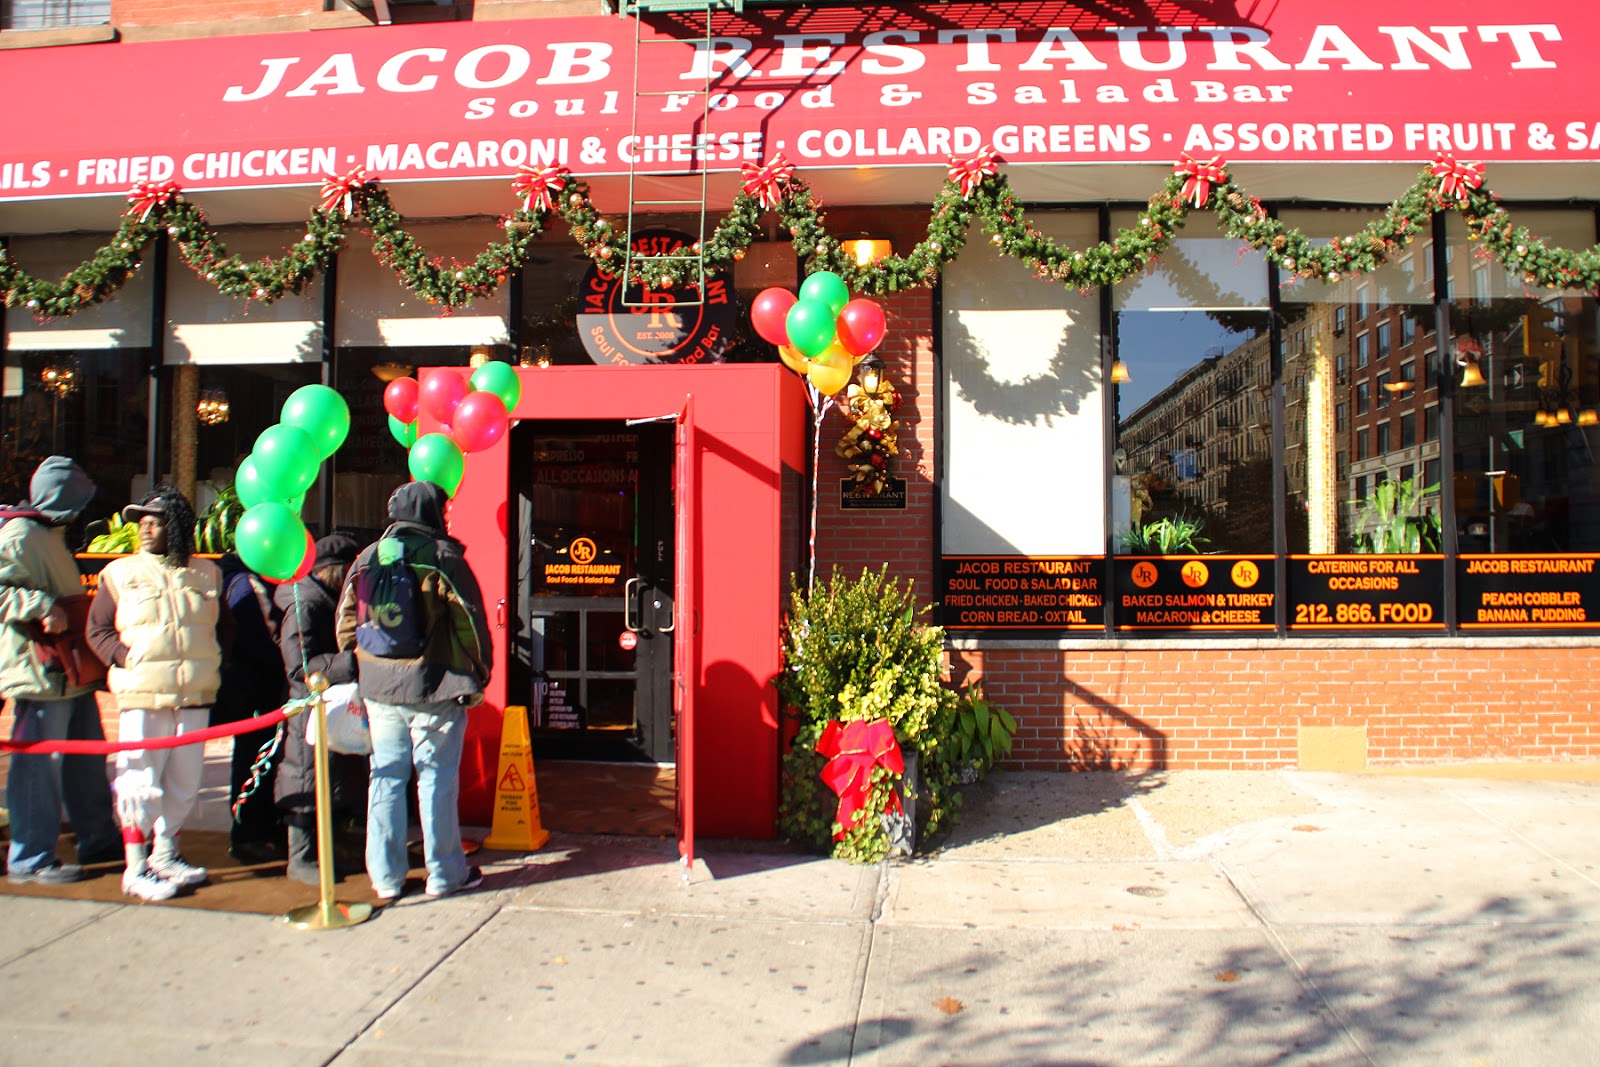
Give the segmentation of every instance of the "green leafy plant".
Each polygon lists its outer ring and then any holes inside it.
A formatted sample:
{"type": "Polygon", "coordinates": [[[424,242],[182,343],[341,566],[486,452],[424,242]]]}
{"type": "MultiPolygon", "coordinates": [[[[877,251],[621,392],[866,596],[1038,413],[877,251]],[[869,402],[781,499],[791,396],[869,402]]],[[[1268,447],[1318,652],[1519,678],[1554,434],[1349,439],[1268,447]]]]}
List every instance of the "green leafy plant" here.
{"type": "Polygon", "coordinates": [[[235,551],[235,527],[246,510],[238,498],[236,488],[230,485],[219,492],[217,497],[205,513],[196,520],[195,537],[196,551],[203,553],[222,553],[235,551]]]}
{"type": "Polygon", "coordinates": [[[1438,484],[1422,487],[1418,479],[1382,481],[1373,491],[1356,516],[1355,551],[1362,553],[1391,554],[1435,553],[1442,550],[1442,520],[1436,511],[1424,510],[1426,497],[1438,491],[1438,484]]]}
{"type": "Polygon", "coordinates": [[[910,583],[888,578],[885,568],[848,580],[837,572],[809,591],[793,588],[783,628],[784,669],[773,680],[796,732],[784,761],[779,814],[780,832],[789,840],[855,862],[873,862],[888,854],[892,845],[880,817],[889,809],[902,777],[880,766],[872,769],[870,791],[862,818],[840,840],[834,841],[838,797],[818,777],[827,761],[816,749],[827,722],[888,720],[903,752],[917,754],[920,786],[914,807],[921,839],[946,823],[960,800],[957,788],[956,694],[942,684],[943,629],[920,621],[929,609],[917,607],[910,583]]]}
{"type": "Polygon", "coordinates": [[[84,550],[90,553],[105,554],[130,553],[138,551],[138,521],[124,522],[119,513],[113,513],[108,522],[108,531],[91,539],[84,550]]]}
{"type": "Polygon", "coordinates": [[[991,703],[985,696],[981,680],[974,682],[959,694],[956,712],[959,761],[962,767],[971,767],[978,779],[986,776],[998,760],[1009,754],[1017,727],[1016,719],[1005,709],[991,703]]]}
{"type": "Polygon", "coordinates": [[[1127,554],[1160,555],[1193,554],[1199,551],[1199,545],[1209,543],[1209,539],[1199,535],[1204,524],[1202,520],[1179,516],[1175,518],[1165,518],[1138,526],[1125,532],[1122,538],[1122,547],[1127,554]]]}

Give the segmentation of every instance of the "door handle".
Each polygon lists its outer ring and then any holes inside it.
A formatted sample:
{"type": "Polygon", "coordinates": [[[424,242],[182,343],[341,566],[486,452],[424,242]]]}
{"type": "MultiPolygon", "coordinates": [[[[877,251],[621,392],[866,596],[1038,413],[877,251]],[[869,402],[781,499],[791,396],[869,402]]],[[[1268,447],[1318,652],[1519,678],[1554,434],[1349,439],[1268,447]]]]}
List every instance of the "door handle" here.
{"type": "Polygon", "coordinates": [[[637,594],[637,588],[643,586],[643,578],[629,578],[625,584],[624,605],[624,625],[626,629],[635,633],[643,633],[642,629],[637,624],[633,611],[637,594]]]}
{"type": "Polygon", "coordinates": [[[497,625],[500,629],[505,629],[505,610],[507,602],[506,598],[500,598],[497,603],[496,611],[497,625]]]}
{"type": "MultiPolygon", "coordinates": [[[[671,621],[666,626],[657,626],[657,632],[662,633],[672,633],[676,628],[676,624],[675,607],[668,613],[668,617],[671,621]]],[[[662,603],[658,600],[655,605],[658,611],[658,613],[662,603]]]]}

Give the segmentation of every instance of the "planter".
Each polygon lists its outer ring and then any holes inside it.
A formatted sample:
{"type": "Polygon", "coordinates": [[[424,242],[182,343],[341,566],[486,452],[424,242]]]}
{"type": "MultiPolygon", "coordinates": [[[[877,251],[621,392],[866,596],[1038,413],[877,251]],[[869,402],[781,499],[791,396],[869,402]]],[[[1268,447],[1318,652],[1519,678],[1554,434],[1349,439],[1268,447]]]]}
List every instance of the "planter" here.
{"type": "Polygon", "coordinates": [[[922,793],[919,752],[915,748],[904,747],[902,753],[905,769],[895,789],[903,810],[899,812],[888,811],[879,817],[889,845],[889,855],[912,856],[916,851],[919,823],[917,806],[922,793]]]}

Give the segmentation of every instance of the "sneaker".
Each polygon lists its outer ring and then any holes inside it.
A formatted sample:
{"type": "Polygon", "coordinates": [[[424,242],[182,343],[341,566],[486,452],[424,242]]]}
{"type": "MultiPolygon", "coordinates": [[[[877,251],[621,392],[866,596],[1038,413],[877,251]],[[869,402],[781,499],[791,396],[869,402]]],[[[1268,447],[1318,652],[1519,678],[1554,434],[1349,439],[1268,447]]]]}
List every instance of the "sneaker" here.
{"type": "Polygon", "coordinates": [[[126,870],[122,879],[122,890],[124,894],[148,902],[155,902],[169,900],[177,894],[179,888],[171,882],[166,880],[147,866],[126,870]]]}
{"type": "Polygon", "coordinates": [[[403,894],[403,886],[399,889],[390,890],[384,889],[374,889],[374,893],[379,904],[384,905],[393,903],[400,899],[403,894]]]}
{"type": "Polygon", "coordinates": [[[8,883],[16,884],[64,885],[80,881],[83,876],[82,867],[76,864],[58,863],[47,864],[32,871],[8,871],[7,876],[8,883]]]}
{"type": "Polygon", "coordinates": [[[477,888],[483,884],[484,876],[480,867],[470,866],[463,882],[458,886],[443,893],[428,892],[424,894],[430,899],[435,899],[458,892],[477,888]]]}
{"type": "Polygon", "coordinates": [[[148,862],[149,869],[165,881],[171,883],[180,889],[194,887],[205,883],[208,879],[207,868],[191,865],[178,853],[163,857],[152,856],[148,862]]]}

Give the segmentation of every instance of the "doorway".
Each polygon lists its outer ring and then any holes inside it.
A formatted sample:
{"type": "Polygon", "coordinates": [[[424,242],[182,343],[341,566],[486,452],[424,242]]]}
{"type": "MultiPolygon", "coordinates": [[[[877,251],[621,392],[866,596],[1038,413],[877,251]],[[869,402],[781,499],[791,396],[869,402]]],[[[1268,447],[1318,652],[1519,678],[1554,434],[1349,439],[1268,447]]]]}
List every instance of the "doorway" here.
{"type": "Polygon", "coordinates": [[[675,556],[672,478],[674,447],[672,425],[630,425],[621,421],[539,421],[521,421],[511,431],[511,471],[515,527],[510,532],[516,606],[508,637],[511,666],[507,704],[527,706],[534,759],[667,765],[674,762],[672,686],[675,556]]]}

